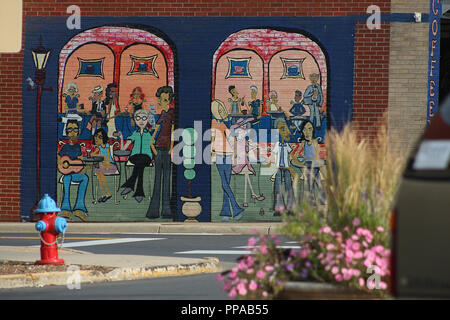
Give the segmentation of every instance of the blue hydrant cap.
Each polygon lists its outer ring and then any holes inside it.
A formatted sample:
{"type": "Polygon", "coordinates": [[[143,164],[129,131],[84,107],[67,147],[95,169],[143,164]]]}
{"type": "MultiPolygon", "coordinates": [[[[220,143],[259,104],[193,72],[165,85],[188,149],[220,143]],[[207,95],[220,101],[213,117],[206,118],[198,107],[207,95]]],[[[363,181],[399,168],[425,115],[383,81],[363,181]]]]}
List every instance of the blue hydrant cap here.
{"type": "Polygon", "coordinates": [[[47,227],[46,223],[44,221],[40,220],[35,224],[35,229],[39,232],[44,232],[47,227]]]}
{"type": "Polygon", "coordinates": [[[68,224],[65,218],[57,217],[55,220],[54,225],[55,223],[55,231],[58,233],[65,233],[67,229],[68,224]]]}
{"type": "Polygon", "coordinates": [[[62,210],[61,209],[57,207],[55,201],[47,194],[45,194],[38,204],[38,209],[35,210],[35,213],[42,213],[59,212],[62,210]]]}

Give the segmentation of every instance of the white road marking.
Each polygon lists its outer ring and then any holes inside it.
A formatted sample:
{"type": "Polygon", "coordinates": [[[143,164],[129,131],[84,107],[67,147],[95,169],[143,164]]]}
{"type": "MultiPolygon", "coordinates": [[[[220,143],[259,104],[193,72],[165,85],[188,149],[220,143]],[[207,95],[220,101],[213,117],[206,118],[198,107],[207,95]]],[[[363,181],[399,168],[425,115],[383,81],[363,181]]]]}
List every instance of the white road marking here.
{"type": "MultiPolygon", "coordinates": [[[[253,252],[250,250],[189,250],[191,251],[187,251],[175,252],[175,254],[208,254],[227,255],[246,254],[250,254],[253,252]]],[[[277,246],[277,248],[284,249],[301,249],[301,247],[299,246],[277,246]]],[[[249,249],[258,248],[258,246],[249,247],[247,246],[237,246],[239,247],[234,247],[232,248],[239,249],[249,249]]]]}
{"type": "MultiPolygon", "coordinates": [[[[112,244],[125,243],[136,242],[147,241],[162,240],[167,238],[121,238],[119,239],[97,240],[88,241],[68,242],[64,242],[62,247],[64,248],[75,247],[83,247],[88,246],[105,245],[112,244]]],[[[61,239],[59,241],[61,244],[61,239]]]]}
{"type": "Polygon", "coordinates": [[[187,251],[175,252],[175,254],[210,254],[227,255],[246,254],[250,254],[251,252],[252,251],[244,250],[190,250],[192,251],[187,251]]]}
{"type": "MultiPolygon", "coordinates": [[[[277,248],[284,249],[301,249],[301,246],[285,246],[281,245],[283,246],[277,246],[277,248]]],[[[259,248],[259,246],[250,246],[252,247],[246,246],[239,246],[237,247],[232,247],[235,248],[239,248],[237,249],[242,248],[246,249],[249,248],[259,248]]]]}

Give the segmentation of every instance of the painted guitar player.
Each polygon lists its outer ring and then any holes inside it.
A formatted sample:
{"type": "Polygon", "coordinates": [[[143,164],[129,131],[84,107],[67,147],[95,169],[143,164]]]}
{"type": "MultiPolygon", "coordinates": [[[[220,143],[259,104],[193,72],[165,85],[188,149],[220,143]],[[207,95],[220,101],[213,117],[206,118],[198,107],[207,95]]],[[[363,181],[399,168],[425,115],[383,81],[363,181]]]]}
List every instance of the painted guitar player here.
{"type": "Polygon", "coordinates": [[[64,190],[60,216],[67,218],[72,218],[72,211],[75,216],[79,218],[83,221],[87,221],[87,210],[85,204],[85,196],[89,178],[84,172],[84,168],[82,162],[82,153],[80,144],[78,142],[78,137],[80,133],[80,128],[78,122],[75,120],[68,120],[66,130],[70,142],[64,145],[58,154],[58,169],[63,175],[62,179],[64,190]],[[70,189],[72,181],[78,185],[78,191],[75,205],[72,209],[70,201],[70,189]]]}

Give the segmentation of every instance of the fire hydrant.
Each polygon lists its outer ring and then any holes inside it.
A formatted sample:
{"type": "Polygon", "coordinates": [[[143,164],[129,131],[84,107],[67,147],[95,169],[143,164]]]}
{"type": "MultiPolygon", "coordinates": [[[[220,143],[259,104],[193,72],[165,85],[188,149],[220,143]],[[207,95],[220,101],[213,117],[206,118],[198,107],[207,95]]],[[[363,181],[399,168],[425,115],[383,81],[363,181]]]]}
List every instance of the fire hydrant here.
{"type": "Polygon", "coordinates": [[[48,265],[61,265],[65,263],[63,259],[58,259],[58,254],[57,237],[62,233],[64,234],[67,228],[67,221],[61,217],[57,217],[57,213],[61,211],[61,209],[56,207],[55,201],[47,194],[38,202],[38,208],[34,211],[40,215],[40,220],[36,223],[35,227],[38,232],[40,232],[41,246],[40,252],[41,256],[41,260],[36,261],[35,264],[48,265]]]}

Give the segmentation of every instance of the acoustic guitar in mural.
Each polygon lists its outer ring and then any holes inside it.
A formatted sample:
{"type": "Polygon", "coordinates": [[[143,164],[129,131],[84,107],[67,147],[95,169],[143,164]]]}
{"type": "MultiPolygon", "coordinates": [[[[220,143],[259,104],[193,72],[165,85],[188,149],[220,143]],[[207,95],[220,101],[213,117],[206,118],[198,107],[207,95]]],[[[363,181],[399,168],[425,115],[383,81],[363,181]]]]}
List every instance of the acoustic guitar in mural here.
{"type": "Polygon", "coordinates": [[[73,173],[79,173],[83,169],[85,165],[81,159],[72,159],[68,156],[62,156],[58,165],[58,170],[61,174],[66,175],[73,173]]]}

